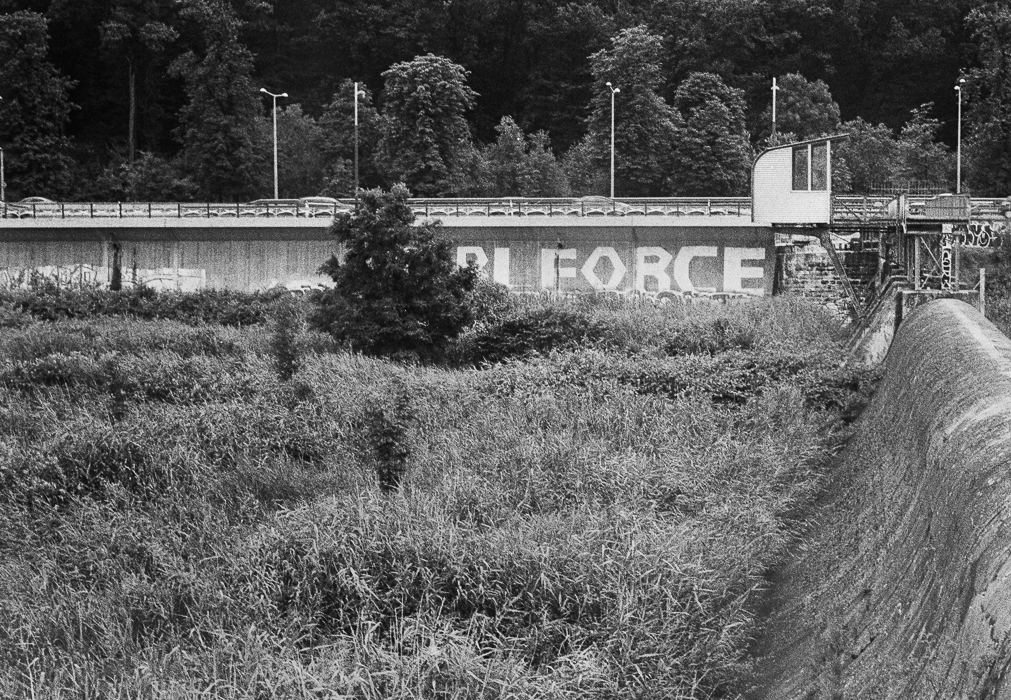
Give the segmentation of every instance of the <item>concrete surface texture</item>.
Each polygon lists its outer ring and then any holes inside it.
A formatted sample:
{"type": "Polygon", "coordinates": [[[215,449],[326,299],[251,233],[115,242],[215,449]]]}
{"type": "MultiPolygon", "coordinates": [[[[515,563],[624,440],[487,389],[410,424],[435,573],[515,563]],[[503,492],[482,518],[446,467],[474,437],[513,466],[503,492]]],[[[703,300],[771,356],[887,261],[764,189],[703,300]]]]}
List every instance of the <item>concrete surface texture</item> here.
{"type": "Polygon", "coordinates": [[[766,700],[891,699],[1011,699],[1011,342],[973,308],[961,301],[937,300],[918,308],[901,324],[886,359],[884,379],[852,439],[839,458],[809,540],[799,547],[793,560],[773,576],[766,630],[756,644],[756,678],[750,697],[766,700]]]}

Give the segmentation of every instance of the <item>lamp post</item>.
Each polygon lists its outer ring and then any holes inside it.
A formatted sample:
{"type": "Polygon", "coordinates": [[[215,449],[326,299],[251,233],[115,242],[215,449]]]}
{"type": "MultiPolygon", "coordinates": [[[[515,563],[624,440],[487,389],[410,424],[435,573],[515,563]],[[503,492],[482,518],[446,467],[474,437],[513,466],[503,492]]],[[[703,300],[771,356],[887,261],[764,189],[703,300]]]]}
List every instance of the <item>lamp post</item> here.
{"type": "Polygon", "coordinates": [[[777,97],[777,93],[779,89],[777,85],[777,81],[776,77],[772,77],[772,126],[771,137],[772,145],[776,145],[777,141],[777,120],[776,115],[777,97]]]}
{"type": "MultiPolygon", "coordinates": [[[[2,148],[0,148],[0,202],[5,203],[5,189],[4,166],[4,153],[2,148]]],[[[4,98],[0,97],[0,101],[4,98]]]]}
{"type": "Polygon", "coordinates": [[[615,146],[615,95],[620,92],[620,88],[612,87],[611,81],[605,83],[611,93],[611,129],[610,134],[611,140],[610,163],[610,197],[613,199],[615,195],[614,180],[615,146]]]}
{"type": "Polygon", "coordinates": [[[274,94],[263,88],[259,91],[273,97],[273,107],[272,111],[273,121],[273,166],[274,188],[274,199],[279,199],[278,188],[278,171],[277,138],[276,101],[278,97],[287,97],[287,93],[274,94]]]}
{"type": "Polygon", "coordinates": [[[956,194],[961,194],[961,117],[962,95],[962,87],[965,82],[965,78],[960,78],[958,83],[954,88],[958,94],[957,140],[956,175],[956,194]]]}
{"type": "Polygon", "coordinates": [[[358,97],[365,95],[364,91],[359,91],[359,83],[355,81],[354,86],[354,196],[357,201],[359,186],[359,131],[358,108],[358,97]]]}

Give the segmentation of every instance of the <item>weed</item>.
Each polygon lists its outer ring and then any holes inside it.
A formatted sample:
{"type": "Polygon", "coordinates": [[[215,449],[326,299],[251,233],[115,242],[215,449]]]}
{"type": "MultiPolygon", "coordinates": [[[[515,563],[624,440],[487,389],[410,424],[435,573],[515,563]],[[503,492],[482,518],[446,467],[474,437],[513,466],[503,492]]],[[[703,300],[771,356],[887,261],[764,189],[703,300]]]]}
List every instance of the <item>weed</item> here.
{"type": "MultiPolygon", "coordinates": [[[[802,529],[832,453],[874,379],[836,367],[840,336],[822,314],[787,300],[658,308],[600,298],[558,301],[536,298],[498,305],[469,336],[494,338],[502,360],[482,370],[390,362],[343,352],[318,332],[299,334],[297,372],[279,379],[275,331],[261,325],[238,328],[133,319],[63,320],[6,328],[0,341],[0,696],[13,697],[113,697],[604,698],[732,697],[754,620],[750,605],[763,573],[802,529]],[[514,337],[500,330],[516,320],[514,337]]],[[[206,301],[176,304],[190,319],[202,315],[206,301]]],[[[152,308],[158,295],[138,295],[134,308],[152,308]]]]}
{"type": "Polygon", "coordinates": [[[381,490],[388,493],[398,489],[407,471],[411,452],[408,439],[408,431],[412,415],[408,395],[402,389],[391,407],[376,405],[368,409],[365,413],[362,426],[370,458],[381,490]]]}
{"type": "Polygon", "coordinates": [[[298,301],[292,297],[287,297],[278,301],[275,306],[271,340],[270,346],[279,378],[283,381],[288,381],[297,373],[301,360],[300,337],[305,322],[303,311],[298,301]]]}

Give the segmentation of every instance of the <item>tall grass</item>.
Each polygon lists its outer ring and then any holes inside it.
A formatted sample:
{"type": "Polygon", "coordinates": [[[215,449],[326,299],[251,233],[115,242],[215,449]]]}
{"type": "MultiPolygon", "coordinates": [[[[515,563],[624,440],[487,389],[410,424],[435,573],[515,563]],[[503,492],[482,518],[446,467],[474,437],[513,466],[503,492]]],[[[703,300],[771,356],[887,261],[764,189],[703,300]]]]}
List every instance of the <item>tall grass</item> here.
{"type": "Polygon", "coordinates": [[[325,340],[305,332],[290,377],[279,378],[271,329],[190,328],[169,322],[66,322],[4,331],[0,345],[0,696],[43,698],[707,698],[733,695],[756,622],[751,605],[764,573],[805,525],[804,514],[844,433],[843,415],[857,410],[868,379],[837,368],[838,334],[832,322],[807,307],[775,300],[751,306],[656,310],[594,302],[560,308],[600,327],[599,340],[500,363],[483,370],[412,367],[331,351],[325,340]]]}

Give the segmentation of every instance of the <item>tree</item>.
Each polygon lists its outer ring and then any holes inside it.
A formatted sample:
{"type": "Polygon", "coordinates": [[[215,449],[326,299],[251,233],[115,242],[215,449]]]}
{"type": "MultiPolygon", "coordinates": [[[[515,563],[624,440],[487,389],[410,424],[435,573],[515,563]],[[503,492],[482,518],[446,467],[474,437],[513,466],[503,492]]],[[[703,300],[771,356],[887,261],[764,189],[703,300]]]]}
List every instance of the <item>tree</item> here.
{"type": "Polygon", "coordinates": [[[674,97],[674,107],[677,111],[677,127],[671,170],[672,193],[683,196],[727,196],[744,194],[748,192],[752,152],[745,124],[743,95],[741,91],[727,86],[718,75],[708,73],[692,73],[678,88],[674,97]]]}
{"type": "Polygon", "coordinates": [[[48,59],[48,32],[46,18],[34,12],[21,11],[0,16],[0,86],[2,90],[0,105],[0,147],[4,148],[6,179],[11,186],[7,194],[62,196],[71,188],[71,170],[74,164],[70,154],[72,141],[63,134],[74,106],[68,99],[68,93],[75,84],[61,75],[48,59]]]}
{"type": "Polygon", "coordinates": [[[529,67],[519,82],[523,109],[513,112],[521,117],[521,123],[527,128],[534,125],[547,131],[559,152],[566,152],[581,142],[584,136],[593,90],[593,77],[590,69],[589,56],[608,45],[617,31],[616,19],[592,0],[580,0],[566,3],[549,3],[550,13],[531,22],[527,41],[530,46],[529,67]]]}
{"type": "Polygon", "coordinates": [[[953,180],[954,158],[950,148],[937,140],[940,122],[927,116],[932,105],[926,104],[912,111],[912,117],[902,128],[898,137],[884,124],[873,125],[860,118],[844,123],[840,129],[849,134],[849,139],[834,143],[833,176],[833,190],[842,193],[874,193],[882,188],[903,189],[920,186],[943,189],[953,180]]]}
{"type": "MultiPolygon", "coordinates": [[[[300,197],[318,194],[322,191],[325,181],[325,165],[323,151],[324,133],[315,120],[303,112],[301,105],[296,103],[278,110],[277,119],[279,193],[281,197],[300,197]]],[[[272,142],[272,123],[269,117],[261,120],[259,143],[272,142]]]]}
{"type": "Polygon", "coordinates": [[[523,196],[558,197],[568,195],[568,187],[564,173],[551,150],[547,134],[543,130],[527,137],[511,117],[503,117],[496,130],[498,134],[496,141],[485,149],[483,154],[488,178],[485,195],[494,197],[523,196]]]}
{"type": "Polygon", "coordinates": [[[182,15],[198,25],[202,40],[199,49],[187,51],[172,63],[170,73],[184,80],[188,102],[180,111],[181,124],[178,135],[183,145],[183,158],[204,196],[221,201],[246,199],[260,188],[266,171],[264,166],[267,144],[259,143],[257,124],[260,112],[259,100],[251,79],[252,55],[239,41],[240,22],[227,0],[184,0],[182,15]]]}
{"type": "Polygon", "coordinates": [[[127,65],[129,102],[128,121],[128,160],[133,161],[137,143],[136,128],[137,106],[137,73],[145,74],[152,59],[163,52],[167,46],[178,38],[178,32],[169,24],[170,8],[163,0],[115,0],[110,9],[109,17],[100,27],[102,48],[121,54],[127,65]]]}
{"type": "Polygon", "coordinates": [[[874,125],[858,117],[841,125],[841,131],[849,134],[849,138],[833,143],[833,188],[836,192],[868,194],[893,176],[894,164],[898,158],[898,145],[891,130],[883,124],[874,125]]]}
{"type": "Polygon", "coordinates": [[[384,73],[384,113],[388,120],[383,142],[384,158],[393,177],[403,180],[411,190],[422,196],[446,196],[459,192],[465,185],[460,176],[473,150],[470,131],[465,115],[474,105],[477,94],[466,85],[468,71],[444,57],[428,54],[407,62],[395,64],[384,73]]]}
{"type": "Polygon", "coordinates": [[[142,151],[134,160],[122,156],[115,162],[109,165],[96,180],[94,190],[87,193],[89,198],[98,200],[151,202],[166,201],[187,201],[193,198],[197,190],[196,184],[179,170],[178,164],[170,162],[154,154],[142,151]]]}
{"type": "Polygon", "coordinates": [[[399,183],[391,191],[369,190],[361,192],[359,205],[354,212],[339,214],[329,230],[344,248],[343,261],[334,255],[320,269],[332,278],[335,286],[321,295],[319,312],[314,316],[314,323],[358,351],[376,355],[415,355],[422,358],[432,358],[473,319],[468,297],[476,285],[477,271],[473,265],[463,268],[457,266],[451,242],[442,236],[437,221],[414,226],[414,213],[408,204],[409,190],[399,183]]]}
{"type": "MultiPolygon", "coordinates": [[[[777,82],[777,134],[791,134],[799,140],[838,133],[841,123],[839,106],[833,99],[826,83],[821,80],[810,81],[798,73],[790,73],[779,78],[777,82]]],[[[762,135],[771,134],[771,105],[761,114],[762,135]]]]}
{"type": "Polygon", "coordinates": [[[979,66],[968,73],[964,93],[966,100],[965,129],[966,177],[975,195],[1004,196],[1011,193],[1011,9],[1004,4],[990,4],[970,12],[967,20],[978,46],[979,66]]]}
{"type": "Polygon", "coordinates": [[[767,0],[655,0],[645,5],[644,18],[655,31],[663,36],[665,44],[664,55],[668,70],[666,74],[672,85],[677,85],[694,72],[714,72],[725,76],[747,74],[761,58],[761,49],[777,41],[768,27],[777,28],[781,31],[789,31],[793,27],[780,27],[768,17],[771,3],[767,0]]]}
{"type": "Polygon", "coordinates": [[[935,188],[944,188],[954,181],[955,161],[951,149],[938,141],[938,135],[941,125],[938,120],[927,116],[932,109],[932,103],[927,103],[912,111],[912,118],[904,125],[899,134],[897,157],[892,169],[892,181],[898,181],[926,183],[935,188]]]}
{"type": "Polygon", "coordinates": [[[589,120],[589,143],[593,145],[597,160],[604,168],[610,157],[611,112],[612,94],[607,82],[621,91],[615,102],[615,191],[623,196],[654,196],[666,194],[670,160],[675,138],[675,122],[673,110],[659,94],[662,71],[661,57],[663,38],[649,33],[644,25],[622,30],[612,41],[612,46],[589,56],[594,78],[594,93],[589,120]]]}
{"type": "MultiPolygon", "coordinates": [[[[354,195],[354,170],[355,148],[354,119],[354,81],[345,79],[326,107],[319,121],[322,137],[321,151],[324,161],[326,195],[347,197],[354,195]]],[[[359,188],[374,188],[386,184],[387,178],[377,161],[377,154],[384,127],[383,117],[374,107],[372,94],[366,86],[359,84],[358,111],[358,140],[359,188]]]]}
{"type": "Polygon", "coordinates": [[[603,167],[599,157],[599,149],[588,136],[575,144],[566,151],[562,159],[562,167],[570,186],[571,192],[575,196],[607,195],[609,191],[609,175],[607,169],[603,167]]]}

